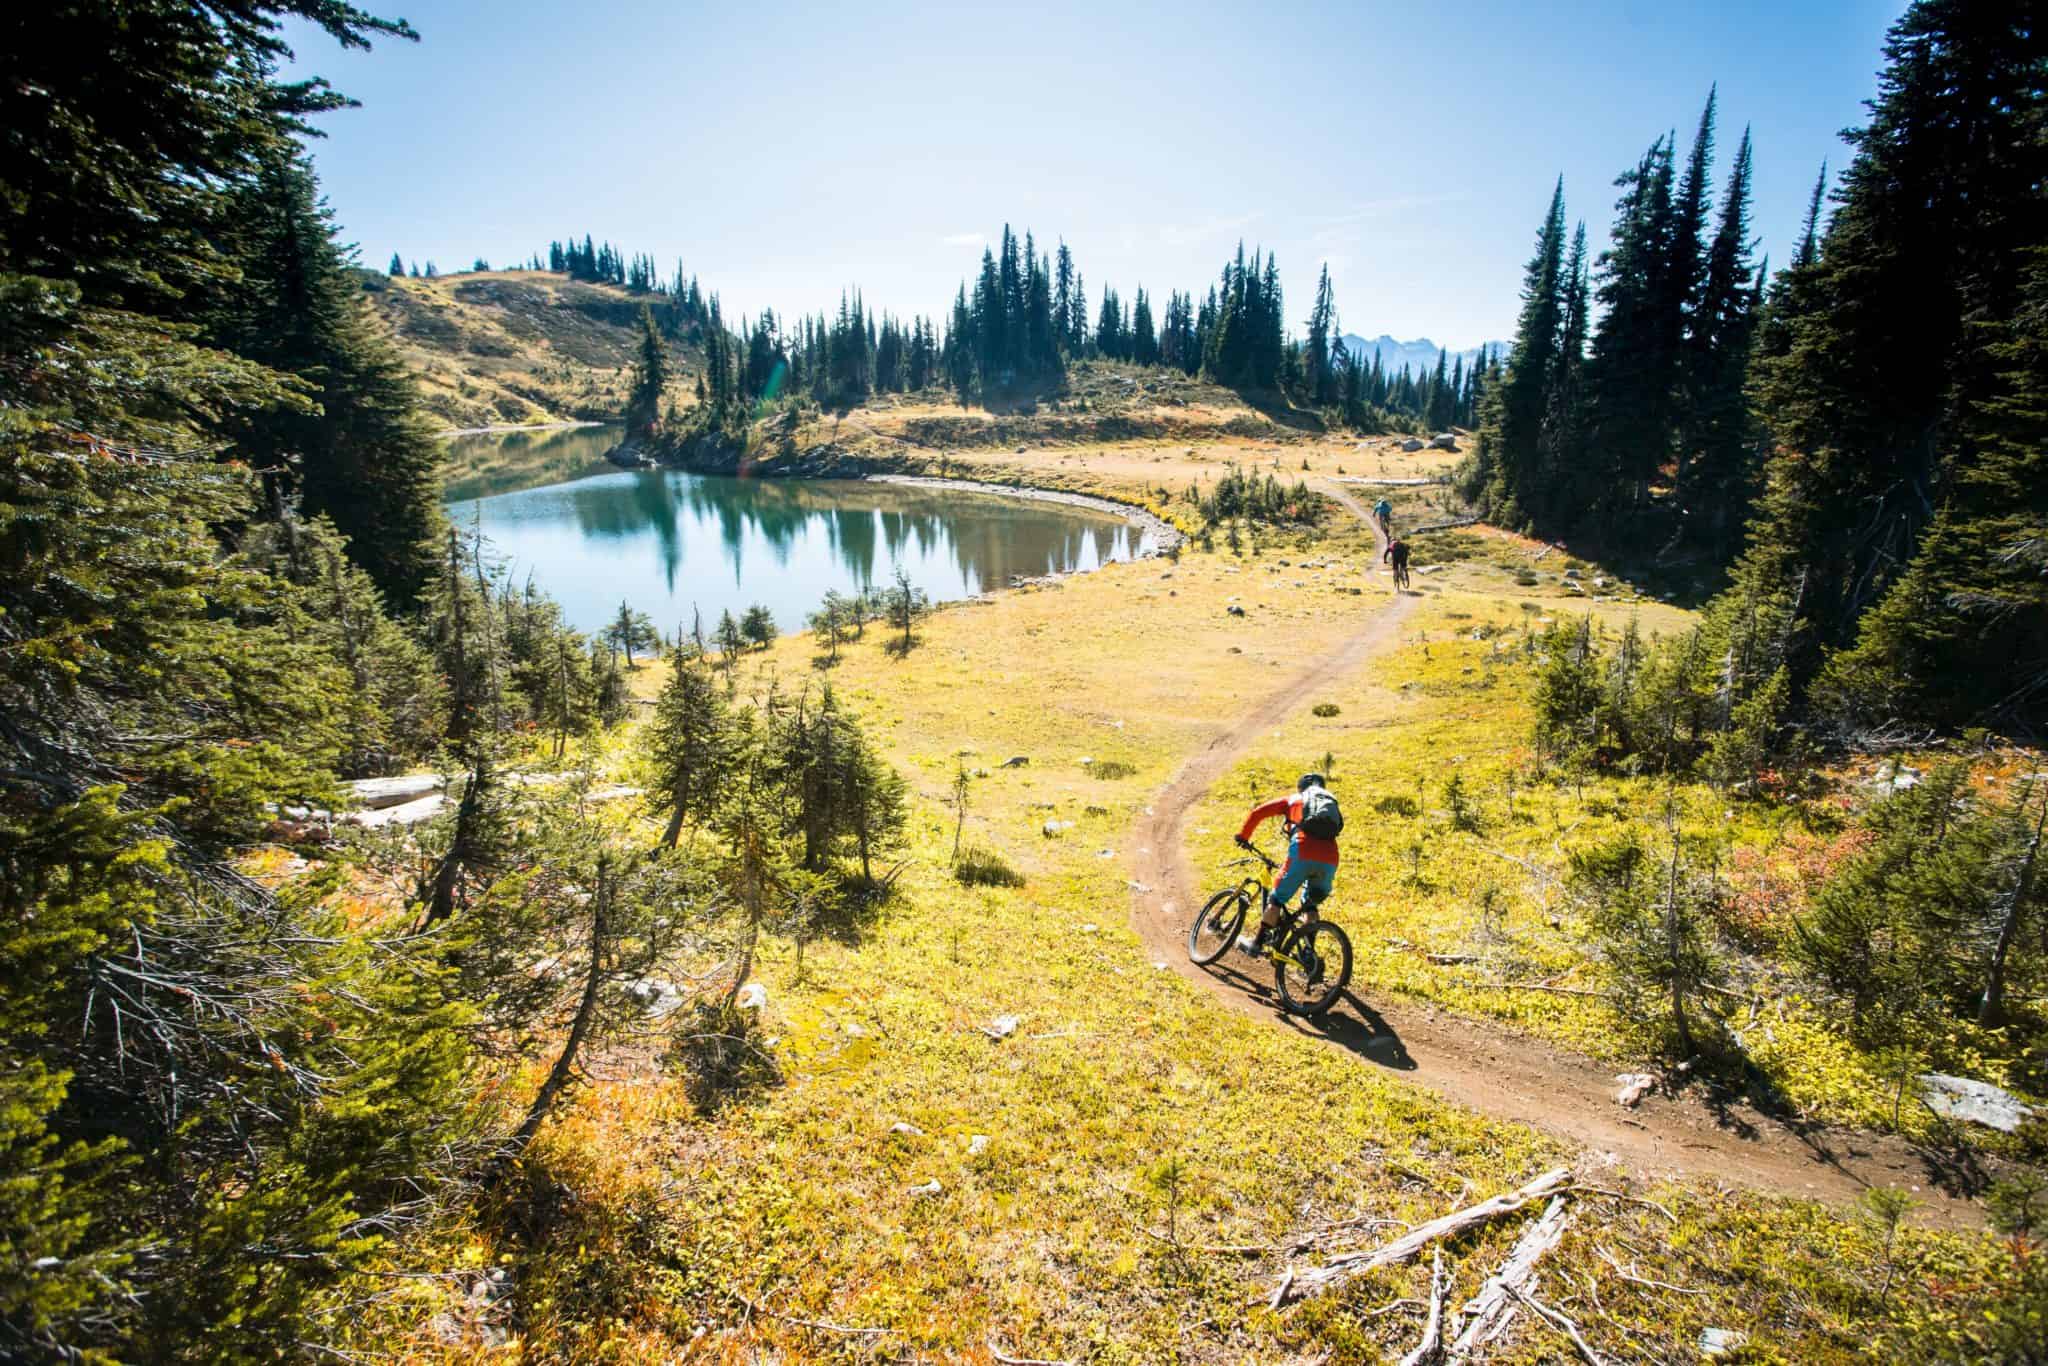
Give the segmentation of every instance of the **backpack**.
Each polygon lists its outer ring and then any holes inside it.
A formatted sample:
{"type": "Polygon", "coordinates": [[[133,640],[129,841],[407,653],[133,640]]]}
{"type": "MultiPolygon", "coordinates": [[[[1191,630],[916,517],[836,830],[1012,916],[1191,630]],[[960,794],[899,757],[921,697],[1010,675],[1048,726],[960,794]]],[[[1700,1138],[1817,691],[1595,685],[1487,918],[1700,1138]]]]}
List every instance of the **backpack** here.
{"type": "Polygon", "coordinates": [[[1303,793],[1299,830],[1316,839],[1334,840],[1342,833],[1344,819],[1336,798],[1324,788],[1311,787],[1303,793]]]}

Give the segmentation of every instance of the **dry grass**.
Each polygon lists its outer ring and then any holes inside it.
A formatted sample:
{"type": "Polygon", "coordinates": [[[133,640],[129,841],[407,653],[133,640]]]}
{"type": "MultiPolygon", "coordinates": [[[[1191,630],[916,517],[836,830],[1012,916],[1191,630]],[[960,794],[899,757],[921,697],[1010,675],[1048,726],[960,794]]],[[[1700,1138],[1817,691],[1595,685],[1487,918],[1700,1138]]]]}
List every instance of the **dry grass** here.
{"type": "MultiPolygon", "coordinates": [[[[988,1362],[992,1341],[1013,1355],[1093,1361],[1369,1360],[1405,1351],[1420,1320],[1372,1310],[1427,1293],[1427,1270],[1397,1267],[1283,1318],[1246,1303],[1283,1258],[1202,1250],[1283,1242],[1297,1231],[1355,1219],[1419,1221],[1519,1182],[1563,1156],[1552,1139],[1445,1104],[1350,1055],[1224,1009],[1146,955],[1127,923],[1129,842],[1140,810],[1182,760],[1240,709],[1379,608],[1390,591],[1354,532],[1306,544],[1125,566],[936,613],[906,660],[885,654],[876,639],[843,650],[832,685],[870,721],[912,785],[914,815],[901,894],[860,937],[810,945],[800,981],[789,949],[774,946],[758,968],[785,1083],[704,1118],[685,1104],[682,1078],[647,1070],[587,1087],[531,1158],[532,1177],[554,1193],[545,1213],[409,1251],[414,1266],[507,1262],[519,1288],[521,1348],[535,1358],[613,1361],[936,1358],[988,1362]],[[962,764],[971,772],[964,845],[990,851],[1026,876],[1021,888],[963,887],[951,876],[951,781],[962,764]],[[1129,765],[1129,778],[1101,782],[1081,760],[1129,765]],[[1023,1018],[1001,1041],[981,1028],[1001,1013],[1023,1018]]],[[[1460,1009],[1512,1015],[1385,946],[1396,935],[1433,948],[1474,943],[1469,856],[1435,831],[1433,776],[1454,756],[1509,839],[1548,841],[1555,800],[1523,794],[1510,814],[1499,784],[1523,733],[1507,650],[1517,631],[1566,604],[1554,566],[1529,590],[1507,576],[1535,547],[1487,534],[1443,574],[1417,577],[1427,602],[1404,646],[1331,694],[1338,716],[1296,716],[1218,790],[1197,854],[1216,853],[1246,794],[1330,750],[1355,824],[1341,897],[1361,950],[1360,989],[1421,995],[1460,1009]],[[1396,888],[1400,838],[1423,834],[1429,895],[1396,888]],[[1378,817],[1350,791],[1414,800],[1415,815],[1378,817]]],[[[1555,1256],[1555,1296],[1598,1276],[1601,1302],[1571,1300],[1589,1339],[1610,1356],[1686,1358],[1706,1325],[1751,1331],[1763,1360],[1850,1360],[1896,1315],[1982,1288],[2006,1265],[1992,1244],[1911,1232],[1901,1239],[1911,1271],[1883,1311],[1863,1291],[1879,1245],[1860,1225],[1812,1207],[1658,1185],[1682,1227],[1641,1206],[1605,1205],[1555,1256]],[[1639,1275],[1699,1291],[1681,1297],[1612,1281],[1595,1247],[1625,1243],[1639,1275]]],[[[451,1293],[431,1283],[362,1327],[380,1345],[405,1331],[424,1355],[479,1353],[474,1336],[435,1348],[419,1326],[451,1293]]],[[[1455,1246],[1456,1300],[1475,1290],[1519,1230],[1512,1221],[1455,1246]]],[[[746,690],[810,676],[811,643],[799,636],[749,661],[746,690]]],[[[1526,1024],[1583,1042],[1591,1019],[1567,1002],[1529,1014],[1526,1024]]],[[[1508,950],[1551,961],[1571,948],[1537,935],[1518,901],[1508,950]]],[[[1554,1360],[1561,1342],[1527,1322],[1503,1359],[1554,1360]]],[[[613,738],[605,762],[631,777],[630,737],[613,738]]],[[[1107,454],[1081,477],[1123,488],[1107,454]]],[[[652,667],[632,679],[648,695],[662,678],[652,667]]],[[[1651,606],[1646,621],[1674,626],[1678,614],[1651,606]]]]}

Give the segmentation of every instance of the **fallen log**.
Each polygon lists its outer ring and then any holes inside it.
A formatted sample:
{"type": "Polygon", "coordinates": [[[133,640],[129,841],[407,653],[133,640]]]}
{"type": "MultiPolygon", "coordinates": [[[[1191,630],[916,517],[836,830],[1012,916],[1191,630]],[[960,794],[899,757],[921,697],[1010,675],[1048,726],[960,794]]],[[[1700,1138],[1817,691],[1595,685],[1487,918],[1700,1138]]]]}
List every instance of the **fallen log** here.
{"type": "Polygon", "coordinates": [[[1401,1359],[1399,1366],[1431,1366],[1440,1359],[1443,1351],[1442,1333],[1444,1304],[1449,1285],[1449,1279],[1444,1270],[1441,1247],[1434,1250],[1430,1305],[1423,1336],[1417,1346],[1401,1359]]]}
{"type": "Polygon", "coordinates": [[[1330,1290],[1373,1271],[1409,1260],[1430,1245],[1515,1211],[1566,1186],[1570,1170],[1560,1166],[1543,1173],[1520,1188],[1438,1218],[1377,1249],[1343,1254],[1316,1268],[1288,1269],[1271,1295],[1258,1297],[1275,1308],[1330,1290]]]}
{"type": "Polygon", "coordinates": [[[1482,1289],[1460,1312],[1469,1320],[1451,1347],[1447,1359],[1452,1362],[1461,1361],[1502,1334],[1517,1314],[1520,1293],[1528,1287],[1536,1262],[1558,1243],[1569,1221],[1565,1196],[1555,1195],[1541,1218],[1526,1228],[1500,1269],[1486,1283],[1482,1289]]]}

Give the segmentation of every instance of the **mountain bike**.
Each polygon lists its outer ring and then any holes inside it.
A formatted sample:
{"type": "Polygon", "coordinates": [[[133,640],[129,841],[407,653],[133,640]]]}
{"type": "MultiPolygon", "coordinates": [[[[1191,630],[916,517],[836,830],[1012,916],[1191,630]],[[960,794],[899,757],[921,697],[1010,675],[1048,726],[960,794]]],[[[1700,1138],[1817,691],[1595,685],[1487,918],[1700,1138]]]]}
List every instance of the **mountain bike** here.
{"type": "MultiPolygon", "coordinates": [[[[1312,1017],[1323,1013],[1343,994],[1352,970],[1352,949],[1342,928],[1319,918],[1319,901],[1305,894],[1299,909],[1287,911],[1269,934],[1262,955],[1273,965],[1279,997],[1288,1012],[1312,1017]]],[[[1198,912],[1188,932],[1188,954],[1194,963],[1205,966],[1218,960],[1234,946],[1255,904],[1263,914],[1270,901],[1273,877],[1279,865],[1259,849],[1249,847],[1251,856],[1231,861],[1227,866],[1256,868],[1235,885],[1217,891],[1198,912]]]]}

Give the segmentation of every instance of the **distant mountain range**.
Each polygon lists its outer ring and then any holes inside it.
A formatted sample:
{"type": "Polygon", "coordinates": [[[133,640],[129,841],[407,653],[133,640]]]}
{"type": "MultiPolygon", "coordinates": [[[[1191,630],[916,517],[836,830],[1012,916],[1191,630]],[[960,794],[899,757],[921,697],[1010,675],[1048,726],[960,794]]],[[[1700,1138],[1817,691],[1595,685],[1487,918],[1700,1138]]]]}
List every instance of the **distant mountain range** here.
{"type": "MultiPolygon", "coordinates": [[[[1345,334],[1342,341],[1348,353],[1364,357],[1369,367],[1373,353],[1378,353],[1383,370],[1396,375],[1404,366],[1419,377],[1433,371],[1443,350],[1427,338],[1400,342],[1385,333],[1371,341],[1353,334],[1345,334]]],[[[1449,353],[1449,364],[1456,364],[1461,358],[1467,370],[1473,365],[1482,349],[1493,351],[1504,357],[1509,347],[1509,342],[1487,342],[1467,351],[1449,353]]]]}

